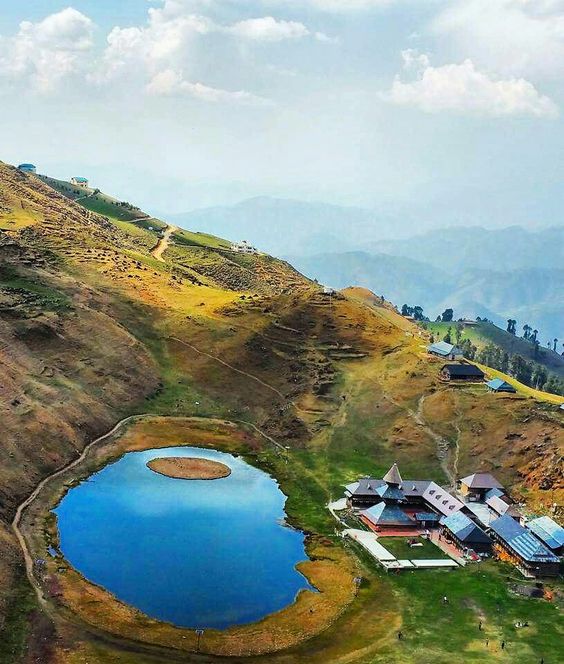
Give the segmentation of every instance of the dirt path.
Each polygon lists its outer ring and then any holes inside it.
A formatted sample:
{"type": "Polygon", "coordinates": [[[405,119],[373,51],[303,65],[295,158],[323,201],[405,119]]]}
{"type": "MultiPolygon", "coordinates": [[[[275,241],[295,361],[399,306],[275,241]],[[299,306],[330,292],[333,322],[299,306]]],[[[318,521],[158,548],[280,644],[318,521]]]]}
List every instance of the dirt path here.
{"type": "Polygon", "coordinates": [[[22,550],[24,558],[27,578],[34,589],[40,604],[43,608],[47,608],[49,604],[43,593],[40,585],[33,574],[34,565],[32,557],[23,534],[20,528],[22,518],[25,511],[35,500],[46,485],[70,470],[82,463],[92,448],[111,437],[127,424],[140,418],[152,416],[150,415],[134,415],[121,420],[107,433],[94,440],[86,446],[80,456],[70,463],[52,474],[44,478],[30,495],[18,508],[12,522],[12,528],[15,535],[22,550]]]}
{"type": "MultiPolygon", "coordinates": [[[[456,472],[456,468],[453,469],[449,463],[449,458],[450,442],[440,434],[434,431],[426,421],[423,416],[423,408],[427,396],[423,394],[418,403],[417,411],[414,412],[408,409],[407,411],[414,419],[436,443],[437,449],[437,457],[444,472],[450,483],[451,488],[455,488],[457,480],[456,472]]],[[[458,465],[456,460],[455,466],[458,465]]]]}
{"type": "Polygon", "coordinates": [[[161,262],[165,262],[162,257],[167,248],[169,247],[172,234],[178,230],[176,226],[168,225],[164,232],[163,236],[159,240],[156,246],[152,252],[151,252],[154,258],[161,262]]]}

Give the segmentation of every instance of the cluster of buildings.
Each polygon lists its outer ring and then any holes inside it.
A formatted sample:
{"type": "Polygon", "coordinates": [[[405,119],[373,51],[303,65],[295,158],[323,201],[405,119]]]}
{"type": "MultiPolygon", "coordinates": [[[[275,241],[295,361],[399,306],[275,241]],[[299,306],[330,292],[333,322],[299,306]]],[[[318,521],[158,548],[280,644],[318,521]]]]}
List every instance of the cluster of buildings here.
{"type": "Polygon", "coordinates": [[[561,562],[560,557],[564,555],[564,529],[547,516],[527,522],[517,507],[494,476],[489,473],[475,473],[460,480],[455,496],[432,480],[403,480],[398,467],[395,463],[382,479],[362,478],[345,488],[346,504],[370,530],[378,534],[415,535],[435,529],[449,542],[464,554],[493,555],[516,565],[524,575],[531,577],[558,576],[561,562]]]}
{"type": "MultiPolygon", "coordinates": [[[[427,352],[431,355],[445,360],[456,361],[456,364],[446,364],[441,367],[440,374],[440,378],[445,381],[452,382],[479,382],[484,381],[486,377],[483,371],[476,366],[471,364],[462,363],[464,356],[462,350],[456,346],[446,342],[442,341],[431,344],[427,348],[427,352]]],[[[508,393],[516,393],[516,389],[509,383],[501,379],[496,378],[485,383],[487,387],[491,392],[499,393],[503,392],[508,393]]]]}
{"type": "Polygon", "coordinates": [[[248,241],[244,240],[237,243],[232,243],[230,248],[232,252],[238,253],[255,255],[259,253],[258,249],[250,244],[248,241]]]}

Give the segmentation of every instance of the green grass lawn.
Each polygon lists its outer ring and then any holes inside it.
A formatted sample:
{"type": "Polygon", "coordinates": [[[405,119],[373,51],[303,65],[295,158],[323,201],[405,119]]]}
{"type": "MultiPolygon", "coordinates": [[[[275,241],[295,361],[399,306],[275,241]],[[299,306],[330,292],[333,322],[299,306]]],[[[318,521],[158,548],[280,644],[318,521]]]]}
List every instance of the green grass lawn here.
{"type": "Polygon", "coordinates": [[[172,238],[177,244],[189,246],[205,247],[227,249],[230,247],[230,243],[227,241],[209,234],[189,231],[184,229],[180,229],[173,234],[172,238]]]}
{"type": "Polygon", "coordinates": [[[122,221],[132,221],[144,215],[143,212],[137,209],[130,209],[119,204],[119,202],[102,194],[97,195],[79,200],[78,203],[87,209],[91,211],[110,218],[122,221]]]}
{"type": "Polygon", "coordinates": [[[155,231],[162,231],[166,229],[167,225],[166,223],[158,219],[152,218],[148,219],[143,219],[133,222],[134,226],[150,231],[152,228],[154,232],[155,231]]]}
{"type": "Polygon", "coordinates": [[[506,661],[520,663],[540,661],[542,655],[547,663],[561,661],[562,621],[556,606],[545,601],[519,598],[509,591],[506,575],[515,575],[515,569],[496,563],[482,563],[451,571],[434,570],[407,572],[394,579],[394,585],[402,597],[404,623],[403,630],[406,637],[406,648],[418,652],[442,652],[444,657],[449,653],[460,653],[465,649],[471,650],[472,654],[466,661],[488,661],[502,655],[500,645],[502,640],[506,642],[506,661]],[[516,629],[514,623],[529,621],[529,628],[516,629]],[[443,604],[442,596],[448,597],[448,604],[443,604]],[[490,643],[486,649],[486,639],[490,643]],[[478,629],[481,620],[482,630],[478,629]]]}
{"type": "Polygon", "coordinates": [[[424,544],[422,547],[410,547],[407,540],[414,538],[400,537],[383,537],[379,539],[379,543],[391,553],[399,560],[418,560],[441,559],[448,559],[449,557],[433,543],[423,538],[416,538],[418,543],[424,544]]]}

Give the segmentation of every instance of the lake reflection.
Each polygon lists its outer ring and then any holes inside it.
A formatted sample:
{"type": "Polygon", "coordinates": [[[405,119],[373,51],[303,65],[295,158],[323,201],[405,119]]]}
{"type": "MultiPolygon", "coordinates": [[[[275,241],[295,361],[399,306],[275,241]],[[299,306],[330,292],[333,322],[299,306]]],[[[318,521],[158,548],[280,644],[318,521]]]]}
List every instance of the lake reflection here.
{"type": "Polygon", "coordinates": [[[87,578],[148,615],[184,627],[221,629],[233,625],[253,622],[292,603],[300,589],[311,588],[306,579],[294,568],[297,562],[307,559],[304,549],[304,534],[283,525],[285,497],[273,478],[232,455],[211,450],[182,447],[129,453],[68,492],[57,509],[61,551],[69,562],[87,578]],[[168,456],[205,458],[218,461],[230,467],[233,473],[227,478],[209,481],[171,479],[155,473],[145,466],[151,459],[168,456]]]}

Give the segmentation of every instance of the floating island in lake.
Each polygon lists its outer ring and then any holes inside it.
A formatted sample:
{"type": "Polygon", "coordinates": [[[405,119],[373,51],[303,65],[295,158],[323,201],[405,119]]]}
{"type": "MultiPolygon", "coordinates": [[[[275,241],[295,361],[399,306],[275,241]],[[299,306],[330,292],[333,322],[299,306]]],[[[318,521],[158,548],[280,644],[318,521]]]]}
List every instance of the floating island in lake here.
{"type": "Polygon", "coordinates": [[[176,479],[195,480],[211,480],[225,478],[231,474],[231,469],[223,463],[201,458],[170,457],[166,458],[157,458],[152,460],[147,463],[147,467],[156,473],[176,479]]]}

